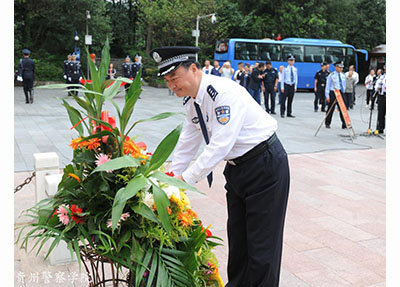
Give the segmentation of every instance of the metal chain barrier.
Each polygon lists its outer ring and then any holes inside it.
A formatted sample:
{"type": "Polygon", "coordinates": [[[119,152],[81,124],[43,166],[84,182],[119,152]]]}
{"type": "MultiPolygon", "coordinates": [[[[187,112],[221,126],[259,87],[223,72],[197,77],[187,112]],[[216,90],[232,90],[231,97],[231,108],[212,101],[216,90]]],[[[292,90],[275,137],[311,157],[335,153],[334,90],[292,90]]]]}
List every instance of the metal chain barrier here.
{"type": "Polygon", "coordinates": [[[35,172],[33,172],[31,176],[25,179],[23,183],[17,186],[14,190],[14,194],[20,190],[26,185],[30,183],[32,180],[34,176],[35,178],[35,172]]]}

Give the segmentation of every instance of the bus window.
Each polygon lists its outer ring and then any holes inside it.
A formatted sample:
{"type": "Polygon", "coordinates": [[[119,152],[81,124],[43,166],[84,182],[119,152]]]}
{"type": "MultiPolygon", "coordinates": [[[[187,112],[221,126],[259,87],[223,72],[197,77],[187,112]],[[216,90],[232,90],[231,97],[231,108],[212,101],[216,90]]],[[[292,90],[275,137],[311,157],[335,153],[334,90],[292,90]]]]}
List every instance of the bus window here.
{"type": "Polygon", "coordinates": [[[267,61],[281,61],[281,52],[280,45],[272,44],[259,44],[259,55],[258,59],[260,60],[267,61]]]}
{"type": "Polygon", "coordinates": [[[257,60],[257,45],[256,43],[236,42],[235,45],[235,59],[240,60],[257,60]]]}
{"type": "Polygon", "coordinates": [[[349,67],[351,65],[355,65],[356,63],[355,58],[355,54],[352,48],[348,48],[346,49],[347,51],[346,56],[344,61],[344,65],[345,67],[349,67]]]}
{"type": "Polygon", "coordinates": [[[344,61],[345,59],[345,48],[337,47],[327,47],[326,56],[326,61],[330,64],[332,64],[339,61],[344,61]]]}
{"type": "Polygon", "coordinates": [[[325,49],[324,47],[312,46],[306,46],[304,47],[305,51],[304,62],[307,62],[320,63],[324,62],[325,53],[325,49]]]}
{"type": "Polygon", "coordinates": [[[294,57],[295,55],[295,61],[298,62],[303,62],[304,48],[304,46],[296,45],[283,45],[282,48],[282,59],[285,60],[286,60],[289,55],[292,54],[294,57]]]}
{"type": "Polygon", "coordinates": [[[223,40],[217,40],[216,43],[216,47],[215,52],[218,53],[224,53],[228,51],[228,42],[230,41],[226,40],[222,39],[223,40]]]}

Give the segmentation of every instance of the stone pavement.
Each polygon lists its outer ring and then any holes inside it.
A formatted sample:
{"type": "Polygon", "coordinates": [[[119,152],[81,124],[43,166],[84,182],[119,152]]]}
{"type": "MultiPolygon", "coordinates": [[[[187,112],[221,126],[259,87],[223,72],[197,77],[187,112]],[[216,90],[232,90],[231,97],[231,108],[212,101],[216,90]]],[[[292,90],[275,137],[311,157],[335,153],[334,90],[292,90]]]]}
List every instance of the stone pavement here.
{"type": "MultiPolygon", "coordinates": [[[[342,130],[337,112],[334,116],[331,130],[322,128],[318,136],[313,136],[324,116],[321,112],[313,113],[312,93],[297,93],[294,102],[294,119],[275,117],[278,121],[278,135],[288,152],[291,172],[291,185],[285,230],[281,277],[281,286],[299,287],[310,286],[385,286],[386,254],[385,215],[386,141],[380,138],[359,136],[352,143],[347,136],[347,130],[342,130]]],[[[55,151],[61,157],[60,169],[68,163],[73,154],[68,145],[71,138],[76,137],[76,133],[69,130],[70,125],[66,113],[55,95],[60,95],[60,91],[36,89],[36,97],[34,105],[25,105],[21,88],[15,88],[14,150],[15,166],[14,182],[15,186],[23,181],[33,169],[33,153],[55,151]]],[[[225,163],[220,163],[215,170],[213,187],[209,190],[205,179],[196,185],[205,195],[189,193],[193,208],[206,225],[212,224],[211,232],[224,239],[224,246],[215,248],[222,277],[226,283],[227,242],[226,233],[226,203],[222,171],[225,163]]],[[[15,286],[81,286],[85,285],[78,280],[72,285],[72,275],[79,272],[77,263],[53,266],[43,261],[43,253],[36,257],[34,252],[28,254],[14,246],[15,286]],[[52,276],[49,284],[45,283],[41,272],[49,272],[52,276]],[[57,274],[66,280],[61,284],[55,281],[57,274]],[[25,284],[20,283],[21,275],[25,275],[25,284]],[[36,282],[34,275],[37,271],[40,275],[36,282]]],[[[144,87],[144,91],[135,109],[135,119],[145,118],[164,111],[182,111],[181,100],[168,95],[168,90],[144,87]]],[[[147,143],[149,150],[154,150],[158,142],[173,128],[182,121],[183,116],[175,116],[166,120],[137,126],[133,133],[143,135],[140,139],[147,143]]],[[[25,218],[17,219],[20,212],[34,204],[34,184],[30,184],[15,195],[14,213],[16,226],[26,222],[25,218]]],[[[369,114],[360,96],[354,109],[349,112],[357,134],[367,131],[369,114]]],[[[358,95],[362,95],[362,88],[358,87],[358,95]]],[[[377,116],[373,113],[373,128],[377,116]]],[[[118,96],[119,104],[124,96],[118,96]]],[[[112,105],[108,110],[113,111],[112,105]]]]}

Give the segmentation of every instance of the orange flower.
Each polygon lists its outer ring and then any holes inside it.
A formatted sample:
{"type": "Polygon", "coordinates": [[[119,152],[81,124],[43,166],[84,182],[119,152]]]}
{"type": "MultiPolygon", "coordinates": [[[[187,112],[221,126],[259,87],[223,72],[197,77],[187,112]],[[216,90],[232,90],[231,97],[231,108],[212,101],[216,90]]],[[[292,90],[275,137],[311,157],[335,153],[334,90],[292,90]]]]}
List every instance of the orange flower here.
{"type": "Polygon", "coordinates": [[[195,213],[192,209],[187,209],[186,211],[192,218],[197,219],[198,219],[198,215],[197,217],[196,211],[195,213]]]}
{"type": "Polygon", "coordinates": [[[186,212],[179,212],[177,216],[178,216],[178,218],[181,222],[182,225],[186,227],[188,227],[192,225],[193,223],[192,217],[186,212]]]}
{"type": "Polygon", "coordinates": [[[148,157],[148,156],[141,153],[141,149],[131,140],[125,140],[123,144],[123,150],[124,154],[130,154],[132,157],[137,158],[141,157],[139,158],[147,159],[148,157]]]}
{"type": "Polygon", "coordinates": [[[69,173],[68,175],[73,178],[76,179],[80,184],[81,181],[79,177],[73,173],[69,173]]]}
{"type": "Polygon", "coordinates": [[[98,138],[92,138],[87,142],[85,142],[85,146],[90,150],[92,150],[100,146],[100,139],[98,138]]]}
{"type": "Polygon", "coordinates": [[[83,142],[81,137],[74,139],[72,139],[70,145],[74,150],[79,149],[85,146],[85,142],[84,141],[83,142]]]}

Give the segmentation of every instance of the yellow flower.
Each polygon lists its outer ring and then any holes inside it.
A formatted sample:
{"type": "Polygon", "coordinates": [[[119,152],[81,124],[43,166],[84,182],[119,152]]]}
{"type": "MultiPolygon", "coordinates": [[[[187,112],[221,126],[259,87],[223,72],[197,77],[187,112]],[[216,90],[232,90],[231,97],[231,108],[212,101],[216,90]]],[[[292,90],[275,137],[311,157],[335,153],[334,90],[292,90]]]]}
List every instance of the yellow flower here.
{"type": "Polygon", "coordinates": [[[193,223],[192,217],[187,213],[185,212],[179,212],[178,214],[178,218],[181,222],[181,223],[184,227],[188,227],[192,225],[193,223]]]}
{"type": "Polygon", "coordinates": [[[141,149],[131,140],[125,140],[123,144],[123,150],[124,154],[130,154],[132,157],[137,158],[147,159],[149,157],[146,155],[142,154],[141,149]]]}
{"type": "Polygon", "coordinates": [[[186,194],[182,191],[180,193],[181,201],[184,205],[186,208],[190,208],[190,201],[186,194]]]}
{"type": "Polygon", "coordinates": [[[177,206],[179,211],[183,211],[184,209],[184,205],[181,200],[179,200],[176,196],[172,194],[170,197],[171,204],[172,203],[173,203],[177,206]]]}

